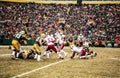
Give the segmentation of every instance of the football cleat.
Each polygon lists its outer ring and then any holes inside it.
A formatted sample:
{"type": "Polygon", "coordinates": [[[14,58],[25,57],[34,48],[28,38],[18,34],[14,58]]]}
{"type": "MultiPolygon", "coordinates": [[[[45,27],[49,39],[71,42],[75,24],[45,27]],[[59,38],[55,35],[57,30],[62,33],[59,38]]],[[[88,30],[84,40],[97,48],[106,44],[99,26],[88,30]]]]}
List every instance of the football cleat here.
{"type": "Polygon", "coordinates": [[[94,57],[98,56],[97,55],[97,53],[95,53],[94,57]]]}
{"type": "Polygon", "coordinates": [[[63,60],[65,58],[62,57],[60,57],[58,58],[63,60]]]}

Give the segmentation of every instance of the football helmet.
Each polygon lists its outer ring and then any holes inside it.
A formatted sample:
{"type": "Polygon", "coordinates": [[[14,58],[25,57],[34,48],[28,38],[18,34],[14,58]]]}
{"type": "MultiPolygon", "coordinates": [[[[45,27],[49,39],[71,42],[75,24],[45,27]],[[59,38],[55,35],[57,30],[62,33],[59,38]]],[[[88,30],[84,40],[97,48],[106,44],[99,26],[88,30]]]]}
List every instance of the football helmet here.
{"type": "Polygon", "coordinates": [[[19,32],[23,35],[25,34],[25,31],[23,31],[19,32]]]}

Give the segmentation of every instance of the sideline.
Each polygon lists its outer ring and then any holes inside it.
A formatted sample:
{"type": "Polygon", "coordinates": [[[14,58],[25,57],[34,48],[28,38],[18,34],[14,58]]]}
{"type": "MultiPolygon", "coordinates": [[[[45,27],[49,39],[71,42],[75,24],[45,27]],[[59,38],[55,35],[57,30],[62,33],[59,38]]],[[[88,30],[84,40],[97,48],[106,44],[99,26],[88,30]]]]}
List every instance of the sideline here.
{"type": "Polygon", "coordinates": [[[61,63],[69,60],[71,59],[66,59],[64,60],[63,60],[49,64],[45,66],[35,69],[32,70],[18,75],[11,77],[12,78],[16,78],[21,77],[28,74],[32,73],[45,68],[55,65],[59,63],[61,63]]]}

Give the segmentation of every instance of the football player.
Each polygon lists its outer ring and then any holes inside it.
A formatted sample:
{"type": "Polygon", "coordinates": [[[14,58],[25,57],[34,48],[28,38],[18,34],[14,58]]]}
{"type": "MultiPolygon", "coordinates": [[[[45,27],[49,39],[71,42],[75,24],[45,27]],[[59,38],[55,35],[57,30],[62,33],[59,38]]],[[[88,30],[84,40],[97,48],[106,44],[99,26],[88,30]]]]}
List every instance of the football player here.
{"type": "Polygon", "coordinates": [[[60,53],[64,53],[65,56],[67,56],[67,52],[66,52],[63,50],[64,46],[65,35],[62,33],[58,33],[56,34],[55,34],[57,39],[58,49],[58,50],[60,53]]]}
{"type": "Polygon", "coordinates": [[[60,51],[59,53],[55,47],[54,43],[55,39],[51,34],[48,34],[44,40],[47,44],[47,47],[45,51],[44,55],[47,54],[47,57],[48,59],[50,54],[49,51],[52,50],[56,53],[57,53],[59,58],[62,59],[63,59],[62,54],[61,56],[60,51]]]}
{"type": "MultiPolygon", "coordinates": [[[[76,53],[78,56],[78,58],[83,59],[87,59],[91,57],[92,57],[92,55],[88,55],[86,50],[85,47],[86,46],[77,47],[77,46],[73,44],[71,47],[71,49],[73,53],[71,57],[69,58],[73,59],[76,53]]],[[[85,45],[87,46],[87,42],[85,45]]]]}
{"type": "Polygon", "coordinates": [[[30,50],[21,50],[18,58],[25,59],[34,59],[35,53],[32,49],[30,50]]]}
{"type": "Polygon", "coordinates": [[[73,59],[76,53],[78,56],[78,58],[83,59],[88,59],[88,55],[87,57],[86,52],[84,48],[82,47],[78,47],[74,45],[74,46],[71,47],[71,48],[73,52],[72,56],[69,58],[73,59]]]}
{"type": "Polygon", "coordinates": [[[25,31],[20,31],[22,32],[18,32],[18,33],[14,35],[14,37],[12,41],[12,45],[13,49],[12,54],[12,59],[18,59],[19,53],[21,48],[19,47],[21,46],[20,41],[22,40],[26,40],[30,39],[26,37],[25,31]]]}
{"type": "Polygon", "coordinates": [[[90,57],[96,57],[97,55],[98,54],[94,51],[90,50],[90,48],[86,47],[85,48],[86,54],[90,57]]]}
{"type": "Polygon", "coordinates": [[[85,37],[84,38],[83,34],[79,34],[81,35],[78,35],[79,47],[83,46],[83,44],[85,37]]]}
{"type": "Polygon", "coordinates": [[[94,57],[98,54],[97,53],[91,50],[90,51],[89,43],[88,39],[86,39],[83,44],[83,48],[84,46],[86,53],[87,51],[87,55],[91,57],[94,57]]]}
{"type": "Polygon", "coordinates": [[[71,49],[73,45],[74,47],[74,37],[72,35],[71,33],[68,39],[69,45],[71,49]]]}
{"type": "Polygon", "coordinates": [[[41,42],[41,38],[39,37],[37,37],[36,41],[33,45],[33,48],[36,54],[35,55],[34,59],[37,59],[37,61],[41,61],[41,53],[42,49],[41,51],[42,47],[40,46],[42,46],[41,42]]]}

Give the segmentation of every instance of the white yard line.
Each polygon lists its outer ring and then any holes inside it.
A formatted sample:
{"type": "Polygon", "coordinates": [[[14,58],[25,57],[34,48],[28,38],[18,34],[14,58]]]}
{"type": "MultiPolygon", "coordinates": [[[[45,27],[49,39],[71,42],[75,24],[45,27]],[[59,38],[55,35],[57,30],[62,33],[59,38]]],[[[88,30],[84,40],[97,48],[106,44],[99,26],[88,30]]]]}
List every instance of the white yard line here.
{"type": "Polygon", "coordinates": [[[0,56],[10,56],[12,54],[0,54],[0,56]]]}
{"type": "Polygon", "coordinates": [[[43,69],[57,64],[63,62],[70,60],[71,59],[66,59],[64,60],[63,60],[49,64],[45,66],[35,69],[32,70],[18,75],[11,77],[12,78],[22,77],[23,76],[37,71],[43,69]]]}
{"type": "Polygon", "coordinates": [[[112,58],[110,59],[120,61],[120,58],[112,58]]]}

